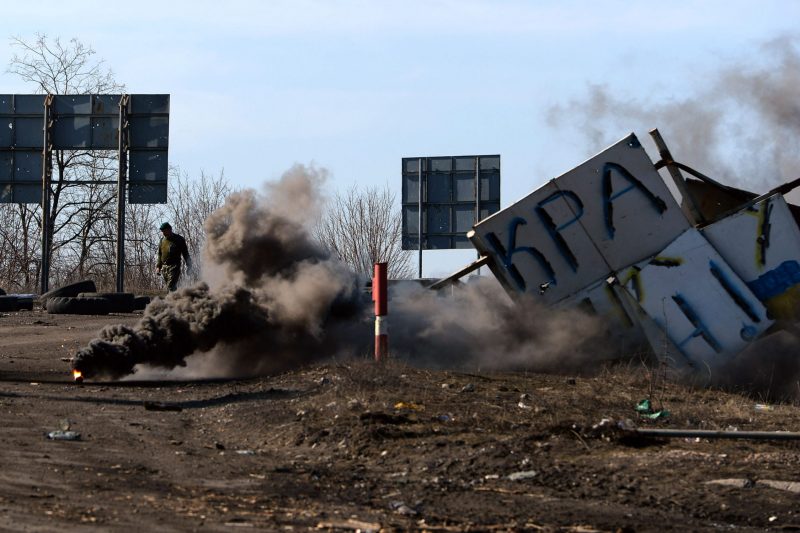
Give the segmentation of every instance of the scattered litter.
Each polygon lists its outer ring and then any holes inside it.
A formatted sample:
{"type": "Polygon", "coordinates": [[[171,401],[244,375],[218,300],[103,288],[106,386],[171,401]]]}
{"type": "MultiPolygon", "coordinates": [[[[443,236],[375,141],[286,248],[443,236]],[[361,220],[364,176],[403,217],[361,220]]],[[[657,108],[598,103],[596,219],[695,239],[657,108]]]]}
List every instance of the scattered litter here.
{"type": "Polygon", "coordinates": [[[381,523],[376,523],[366,522],[351,518],[344,521],[328,521],[320,522],[316,525],[317,529],[350,530],[359,531],[363,533],[375,533],[381,530],[381,523]]]}
{"type": "Polygon", "coordinates": [[[224,445],[225,444],[223,444],[219,442],[214,442],[214,445],[216,449],[220,450],[224,450],[226,449],[224,445]]]}
{"type": "Polygon", "coordinates": [[[772,411],[774,410],[774,406],[766,404],[756,403],[754,406],[754,410],[757,411],[763,412],[768,411],[772,411]]]}
{"type": "Polygon", "coordinates": [[[236,450],[236,453],[240,455],[256,455],[255,451],[247,449],[242,449],[240,450],[236,450]]]}
{"type": "Polygon", "coordinates": [[[669,417],[670,412],[664,409],[656,411],[653,410],[650,399],[645,399],[636,404],[635,410],[642,418],[646,418],[652,420],[656,420],[665,418],[669,417]]]}
{"type": "Polygon", "coordinates": [[[408,516],[413,516],[419,513],[401,501],[393,501],[389,503],[389,507],[397,513],[408,516]]]}
{"type": "Polygon", "coordinates": [[[705,482],[708,486],[710,484],[726,486],[738,488],[752,488],[755,484],[752,480],[745,478],[725,478],[723,479],[718,479],[705,482]]]}
{"type": "Polygon", "coordinates": [[[80,440],[81,435],[77,432],[73,431],[68,431],[59,430],[55,431],[52,431],[46,434],[47,438],[51,440],[55,440],[74,441],[80,440]]]}
{"type": "Polygon", "coordinates": [[[442,414],[435,418],[440,422],[441,422],[445,423],[453,421],[453,419],[452,415],[448,414],[442,414]]]}
{"type": "Polygon", "coordinates": [[[394,405],[394,409],[399,410],[422,411],[425,409],[424,405],[419,404],[412,402],[399,402],[394,405]]]}
{"type": "Polygon", "coordinates": [[[520,402],[527,400],[528,400],[532,397],[527,393],[522,393],[520,396],[520,402]]]}
{"type": "Polygon", "coordinates": [[[494,480],[499,479],[500,476],[497,474],[488,474],[484,476],[485,481],[486,480],[494,480]]]}
{"type": "Polygon", "coordinates": [[[453,386],[451,384],[447,383],[442,383],[441,386],[442,389],[449,389],[453,386]]]}
{"type": "Polygon", "coordinates": [[[571,378],[567,378],[565,381],[566,384],[571,385],[576,385],[577,381],[576,382],[576,378],[572,377],[571,378]]]}
{"type": "Polygon", "coordinates": [[[318,385],[323,386],[331,383],[331,379],[326,376],[324,376],[317,381],[318,385]]]}
{"type": "Polygon", "coordinates": [[[523,402],[521,401],[519,402],[518,402],[517,406],[522,409],[530,409],[533,407],[529,405],[527,405],[523,402]]]}
{"type": "Polygon", "coordinates": [[[473,383],[469,383],[465,385],[460,389],[460,392],[473,392],[475,389],[475,387],[473,383]]]}
{"type": "Polygon", "coordinates": [[[176,404],[171,403],[161,402],[144,401],[143,403],[145,410],[152,411],[171,411],[178,412],[182,411],[182,407],[176,404]]]}
{"type": "Polygon", "coordinates": [[[59,359],[63,362],[73,362],[74,358],[72,357],[63,357],[59,359]]]}
{"type": "Polygon", "coordinates": [[[773,522],[777,520],[777,516],[773,516],[769,517],[769,522],[773,522]]]}
{"type": "Polygon", "coordinates": [[[783,490],[795,493],[800,494],[800,482],[792,481],[764,480],[758,480],[756,483],[757,486],[767,486],[774,489],[783,490]]]}
{"type": "Polygon", "coordinates": [[[512,481],[516,481],[533,478],[537,475],[537,471],[530,470],[528,471],[522,471],[513,473],[508,475],[508,479],[512,481]]]}
{"type": "Polygon", "coordinates": [[[67,418],[60,420],[59,425],[59,426],[62,431],[66,431],[70,430],[71,426],[71,422],[67,418]]]}

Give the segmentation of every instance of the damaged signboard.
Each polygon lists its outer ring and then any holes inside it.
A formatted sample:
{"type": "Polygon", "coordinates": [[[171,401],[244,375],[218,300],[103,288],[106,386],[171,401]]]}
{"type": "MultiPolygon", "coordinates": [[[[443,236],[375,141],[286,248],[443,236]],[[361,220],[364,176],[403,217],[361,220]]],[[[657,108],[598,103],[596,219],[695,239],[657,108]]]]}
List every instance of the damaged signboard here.
{"type": "Polygon", "coordinates": [[[683,362],[699,369],[719,365],[761,336],[779,318],[795,318],[800,296],[800,229],[781,193],[755,198],[727,215],[703,213],[704,227],[694,228],[635,135],[631,134],[581,165],[542,186],[523,199],[475,225],[468,237],[509,294],[526,293],[553,307],[586,306],[620,324],[640,327],[656,352],[660,338],[683,356],[683,362]]]}
{"type": "Polygon", "coordinates": [[[607,278],[609,274],[656,254],[691,226],[635,135],[631,135],[558,178],[552,180],[523,199],[477,224],[468,236],[480,253],[494,258],[489,267],[509,292],[541,293],[543,301],[550,304],[576,294],[591,284],[607,278]]]}

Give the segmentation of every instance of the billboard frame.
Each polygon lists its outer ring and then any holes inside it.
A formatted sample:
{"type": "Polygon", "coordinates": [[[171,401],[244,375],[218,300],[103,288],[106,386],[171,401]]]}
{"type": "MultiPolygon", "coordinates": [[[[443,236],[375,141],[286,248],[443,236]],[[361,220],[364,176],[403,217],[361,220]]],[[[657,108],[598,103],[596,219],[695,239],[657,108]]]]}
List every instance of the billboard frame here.
{"type": "MultiPolygon", "coordinates": [[[[31,134],[31,123],[21,131],[18,119],[37,119],[32,107],[42,105],[41,191],[40,204],[42,208],[41,241],[41,294],[48,291],[53,227],[49,222],[51,208],[52,158],[54,150],[117,150],[119,166],[117,180],[68,180],[69,184],[117,184],[116,291],[124,292],[124,247],[125,233],[126,189],[131,195],[131,181],[138,181],[137,186],[146,186],[148,181],[163,184],[165,194],[168,180],[169,111],[170,94],[72,95],[49,94],[1,95],[11,100],[0,111],[0,118],[8,118],[11,134],[0,150],[9,154],[4,158],[11,162],[8,178],[0,175],[0,186],[11,193],[11,203],[36,203],[32,202],[13,202],[17,190],[24,195],[20,184],[32,185],[35,181],[17,179],[17,158],[22,154],[35,154],[39,144],[31,134]],[[138,154],[150,152],[157,164],[140,169],[142,178],[130,181],[128,158],[132,153],[138,154]],[[115,146],[109,133],[114,118],[118,119],[115,146]],[[30,138],[18,147],[18,134],[23,130],[30,138]],[[18,112],[20,102],[25,102],[25,111],[18,112]],[[148,178],[163,173],[164,180],[148,178]],[[117,112],[109,112],[113,107],[115,99],[117,103],[117,112]],[[54,127],[63,118],[64,128],[54,127]],[[131,129],[137,134],[132,145],[131,129]],[[64,111],[55,112],[60,104],[64,111]],[[136,125],[131,128],[132,120],[136,120],[136,125]],[[106,137],[96,137],[96,132],[106,137]]],[[[148,198],[146,187],[131,203],[163,203],[158,201],[141,201],[154,199],[154,194],[148,198]]]]}
{"type": "Polygon", "coordinates": [[[466,236],[470,229],[459,230],[459,217],[468,212],[464,209],[473,201],[474,222],[469,224],[471,228],[480,221],[482,209],[486,211],[485,218],[500,210],[500,154],[411,157],[402,158],[401,175],[403,179],[401,194],[401,206],[403,222],[402,235],[402,249],[413,250],[413,239],[416,238],[419,257],[418,262],[418,276],[422,278],[422,265],[423,249],[462,249],[458,244],[460,237],[466,245],[464,249],[472,248],[466,236]],[[429,225],[433,224],[431,209],[447,209],[447,227],[450,231],[430,231],[429,225]],[[472,170],[472,198],[460,198],[461,184],[472,170]],[[433,180],[440,185],[431,190],[431,177],[447,178],[446,200],[430,201],[436,190],[440,198],[445,190],[440,180],[433,180]],[[416,234],[407,231],[414,216],[407,210],[416,208],[416,234]],[[413,189],[407,179],[412,182],[416,175],[416,202],[408,200],[413,189]],[[489,196],[483,200],[482,181],[489,180],[489,196]],[[444,168],[435,169],[436,162],[445,162],[444,168]],[[430,239],[436,239],[439,245],[430,246],[430,239]],[[489,166],[483,167],[483,160],[489,160],[489,166]],[[496,193],[492,186],[496,179],[496,193]],[[416,173],[412,168],[416,164],[416,173]],[[460,167],[459,162],[466,165],[460,167]],[[448,244],[442,246],[442,241],[448,244]]]}

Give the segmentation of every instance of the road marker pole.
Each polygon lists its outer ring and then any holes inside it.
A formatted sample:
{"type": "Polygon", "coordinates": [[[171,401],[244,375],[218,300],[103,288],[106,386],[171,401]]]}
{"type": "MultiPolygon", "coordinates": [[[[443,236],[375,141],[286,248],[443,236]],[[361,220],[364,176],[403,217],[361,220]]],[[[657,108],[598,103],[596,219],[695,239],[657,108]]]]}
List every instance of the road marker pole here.
{"type": "Polygon", "coordinates": [[[372,296],[375,306],[375,346],[374,357],[376,362],[384,362],[388,357],[388,323],[387,270],[388,263],[374,263],[373,281],[372,286],[372,296]]]}

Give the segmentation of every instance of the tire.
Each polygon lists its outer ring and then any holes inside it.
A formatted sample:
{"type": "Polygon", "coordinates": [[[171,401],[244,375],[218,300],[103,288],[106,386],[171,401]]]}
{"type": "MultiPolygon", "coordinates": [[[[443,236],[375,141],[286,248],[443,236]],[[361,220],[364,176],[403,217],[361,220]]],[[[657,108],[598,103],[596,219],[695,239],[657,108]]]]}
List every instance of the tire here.
{"type": "Polygon", "coordinates": [[[25,297],[17,297],[17,310],[33,310],[33,298],[25,297]]]}
{"type": "Polygon", "coordinates": [[[150,296],[136,296],[134,299],[134,310],[144,310],[151,300],[150,296]]]}
{"type": "Polygon", "coordinates": [[[50,297],[47,302],[47,312],[53,314],[67,314],[90,315],[107,315],[110,311],[110,302],[104,298],[97,298],[89,297],[85,298],[69,297],[50,297]]]}
{"type": "Polygon", "coordinates": [[[85,280],[67,285],[61,287],[47,292],[40,296],[40,300],[42,307],[46,309],[48,300],[55,297],[74,297],[83,292],[96,292],[97,290],[95,283],[91,280],[85,280]]]}
{"type": "Polygon", "coordinates": [[[12,312],[18,310],[18,300],[16,296],[0,295],[0,311],[7,312],[12,312]]]}
{"type": "Polygon", "coordinates": [[[115,293],[97,293],[96,296],[107,299],[110,303],[111,312],[116,313],[133,313],[135,300],[134,294],[125,292],[119,293],[113,292],[115,293]]]}

